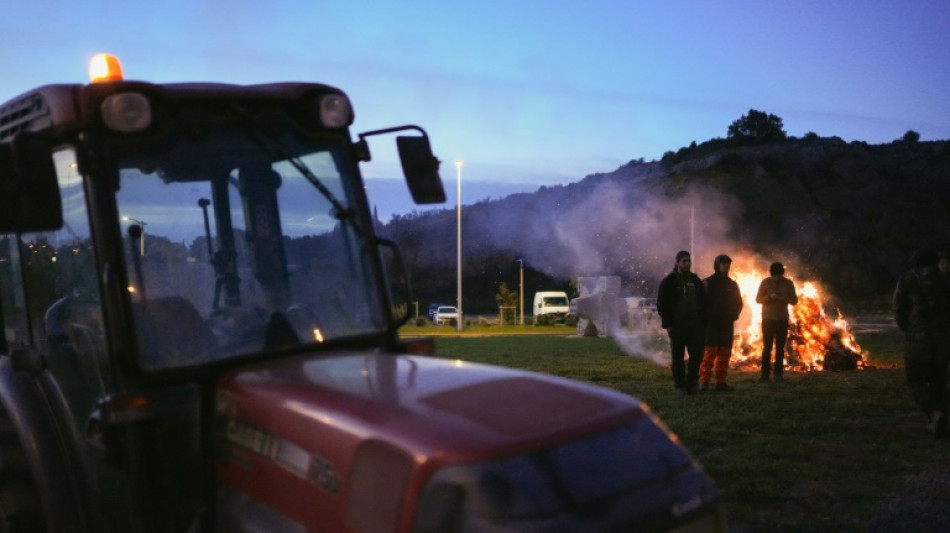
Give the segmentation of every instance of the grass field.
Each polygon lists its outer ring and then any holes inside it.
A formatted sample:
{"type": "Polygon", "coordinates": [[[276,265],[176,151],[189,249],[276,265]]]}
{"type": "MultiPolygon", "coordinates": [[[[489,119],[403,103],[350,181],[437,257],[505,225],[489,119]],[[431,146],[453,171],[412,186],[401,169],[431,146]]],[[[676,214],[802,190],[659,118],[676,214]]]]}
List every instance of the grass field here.
{"type": "Polygon", "coordinates": [[[636,396],[650,407],[702,465],[721,490],[732,532],[790,531],[950,531],[950,461],[950,443],[934,440],[927,431],[925,417],[915,410],[905,383],[899,333],[891,330],[862,334],[857,338],[873,366],[865,370],[839,372],[787,373],[784,383],[758,383],[756,372],[731,371],[730,382],[738,390],[730,393],[705,392],[683,398],[674,394],[670,370],[642,357],[625,355],[611,339],[564,335],[494,335],[468,330],[465,336],[436,336],[436,355],[536,371],[596,384],[636,396]]]}

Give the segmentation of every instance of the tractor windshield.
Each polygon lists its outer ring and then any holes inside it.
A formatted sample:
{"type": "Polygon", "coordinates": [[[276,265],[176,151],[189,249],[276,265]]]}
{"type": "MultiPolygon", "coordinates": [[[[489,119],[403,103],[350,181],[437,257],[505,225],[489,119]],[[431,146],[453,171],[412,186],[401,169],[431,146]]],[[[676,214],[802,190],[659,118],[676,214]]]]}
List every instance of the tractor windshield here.
{"type": "Polygon", "coordinates": [[[357,199],[359,182],[343,155],[348,138],[337,136],[310,137],[293,128],[270,125],[260,128],[238,123],[230,125],[218,123],[198,131],[168,133],[161,141],[117,146],[119,183],[117,202],[141,363],[146,369],[198,364],[280,347],[376,333],[386,326],[375,284],[357,199]]]}

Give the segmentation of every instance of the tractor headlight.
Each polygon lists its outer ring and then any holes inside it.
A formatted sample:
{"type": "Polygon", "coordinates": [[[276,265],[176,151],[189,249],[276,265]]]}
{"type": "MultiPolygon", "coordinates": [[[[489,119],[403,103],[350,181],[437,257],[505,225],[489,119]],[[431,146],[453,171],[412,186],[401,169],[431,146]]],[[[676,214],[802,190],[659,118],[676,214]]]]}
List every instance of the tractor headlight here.
{"type": "Polygon", "coordinates": [[[144,131],[152,124],[152,111],[150,101],[142,94],[134,92],[126,92],[113,94],[105,98],[100,107],[103,121],[108,128],[114,131],[125,133],[144,131]]]}
{"type": "Polygon", "coordinates": [[[319,105],[320,120],[323,126],[327,128],[337,128],[347,126],[353,122],[353,112],[349,100],[345,95],[339,94],[327,94],[320,97],[318,101],[319,105]]]}

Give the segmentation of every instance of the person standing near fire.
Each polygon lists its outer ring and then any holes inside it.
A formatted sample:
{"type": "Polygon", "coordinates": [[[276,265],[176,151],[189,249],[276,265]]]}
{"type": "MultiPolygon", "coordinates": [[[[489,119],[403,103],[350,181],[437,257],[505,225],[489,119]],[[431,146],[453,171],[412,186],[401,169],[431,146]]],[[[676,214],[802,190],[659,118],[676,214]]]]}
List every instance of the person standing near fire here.
{"type": "Polygon", "coordinates": [[[681,251],[676,254],[674,269],[660,283],[657,296],[657,311],[661,319],[662,328],[667,330],[671,345],[672,359],[671,366],[675,390],[682,395],[695,393],[698,387],[699,371],[703,356],[706,312],[706,296],[702,281],[698,276],[691,271],[691,258],[689,252],[681,251]],[[689,356],[688,365],[685,358],[687,351],[689,356]]]}
{"type": "Polygon", "coordinates": [[[797,304],[798,300],[794,285],[790,279],[784,277],[784,265],[779,262],[772,262],[769,270],[770,276],[761,282],[756,295],[756,302],[762,305],[762,329],[763,349],[761,359],[761,376],[759,381],[765,382],[769,381],[771,372],[777,382],[783,380],[785,348],[789,327],[789,317],[788,306],[797,304]],[[772,356],[774,344],[774,363],[772,356]]]}
{"type": "Polygon", "coordinates": [[[905,339],[905,370],[907,382],[916,405],[929,419],[934,436],[940,440],[950,437],[950,425],[948,421],[948,405],[950,398],[947,387],[950,346],[947,342],[947,332],[950,312],[947,308],[947,287],[940,272],[938,257],[932,248],[926,247],[915,252],[911,260],[911,268],[898,279],[893,299],[893,309],[895,320],[905,339]]]}
{"type": "Polygon", "coordinates": [[[714,390],[729,392],[735,389],[727,383],[728,364],[731,356],[734,337],[734,323],[740,315],[743,305],[740,289],[736,281],[728,277],[732,259],[727,255],[718,255],[714,261],[714,273],[703,280],[707,301],[707,321],[705,337],[705,349],[700,370],[700,390],[707,390],[714,373],[716,384],[714,390]]]}

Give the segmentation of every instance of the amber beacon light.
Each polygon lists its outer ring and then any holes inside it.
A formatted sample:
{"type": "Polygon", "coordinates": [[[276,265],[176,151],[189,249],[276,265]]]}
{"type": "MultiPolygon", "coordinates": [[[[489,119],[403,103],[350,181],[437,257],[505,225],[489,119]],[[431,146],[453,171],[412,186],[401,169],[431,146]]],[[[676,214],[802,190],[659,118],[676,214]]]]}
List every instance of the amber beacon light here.
{"type": "Polygon", "coordinates": [[[89,66],[89,72],[91,83],[98,83],[116,81],[122,81],[123,75],[121,65],[117,57],[110,54],[100,53],[91,58],[89,66]]]}

